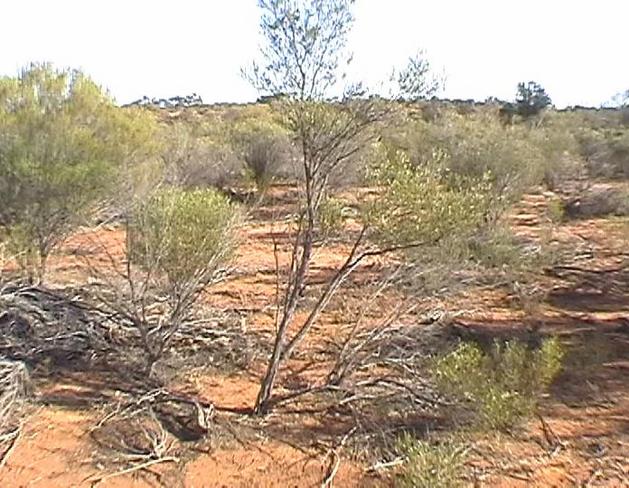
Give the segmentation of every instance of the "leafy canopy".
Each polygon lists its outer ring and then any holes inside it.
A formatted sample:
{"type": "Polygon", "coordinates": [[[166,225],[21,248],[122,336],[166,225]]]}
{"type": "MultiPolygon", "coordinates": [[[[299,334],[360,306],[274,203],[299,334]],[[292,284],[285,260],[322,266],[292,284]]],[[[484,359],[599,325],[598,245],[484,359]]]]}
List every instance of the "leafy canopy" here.
{"type": "Polygon", "coordinates": [[[56,71],[49,65],[30,65],[17,76],[0,78],[0,224],[14,251],[22,256],[27,263],[39,268],[42,275],[46,258],[51,251],[88,213],[95,202],[106,196],[116,182],[118,171],[123,165],[137,159],[149,157],[154,145],[152,139],[154,123],[151,117],[139,110],[122,110],[88,77],[77,71],[56,71]]]}

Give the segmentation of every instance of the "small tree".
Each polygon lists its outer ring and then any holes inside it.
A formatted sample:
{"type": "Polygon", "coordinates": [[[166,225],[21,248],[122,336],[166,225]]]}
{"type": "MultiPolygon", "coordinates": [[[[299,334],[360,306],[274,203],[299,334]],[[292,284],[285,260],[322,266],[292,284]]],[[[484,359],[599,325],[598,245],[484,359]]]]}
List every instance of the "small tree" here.
{"type": "Polygon", "coordinates": [[[150,154],[154,127],[152,119],[139,110],[122,110],[90,79],[78,71],[56,71],[48,65],[31,65],[20,73],[17,78],[0,78],[0,225],[15,254],[21,257],[21,261],[31,277],[40,280],[44,277],[47,259],[51,252],[88,213],[96,202],[105,196],[117,180],[117,172],[123,164],[150,154]]]}
{"type": "Polygon", "coordinates": [[[217,190],[196,190],[167,189],[158,191],[148,199],[135,205],[126,226],[125,260],[122,264],[112,257],[113,273],[91,267],[106,286],[98,295],[101,302],[138,331],[146,357],[146,372],[151,375],[154,365],[161,357],[182,324],[189,319],[200,293],[223,276],[223,270],[235,247],[239,213],[232,203],[217,190]]]}
{"type": "Polygon", "coordinates": [[[267,412],[279,367],[310,328],[330,297],[326,294],[294,337],[288,342],[287,332],[292,322],[306,282],[312,257],[321,203],[325,199],[330,177],[351,157],[369,144],[375,135],[371,129],[386,113],[378,100],[365,98],[363,90],[359,86],[347,87],[340,97],[332,98],[331,94],[337,86],[342,52],[346,44],[348,32],[354,20],[351,10],[354,0],[332,0],[325,2],[313,0],[259,0],[258,4],[262,12],[261,30],[266,42],[262,51],[263,65],[255,63],[247,75],[251,82],[264,94],[278,100],[278,108],[289,130],[293,133],[299,148],[303,172],[302,195],[290,266],[280,302],[276,336],[273,351],[254,407],[257,413],[267,412]]]}
{"type": "Polygon", "coordinates": [[[522,82],[518,84],[517,92],[515,101],[517,113],[521,116],[526,119],[536,116],[544,109],[552,104],[552,100],[541,85],[533,81],[526,83],[522,82]]]}
{"type": "Polygon", "coordinates": [[[397,74],[397,81],[400,97],[406,100],[415,101],[428,98],[435,95],[442,90],[445,84],[445,76],[434,74],[431,64],[423,50],[419,50],[415,55],[409,58],[407,66],[397,74]]]}
{"type": "Polygon", "coordinates": [[[327,226],[325,211],[322,219],[322,204],[326,201],[330,177],[342,168],[349,158],[365,148],[371,148],[378,135],[376,129],[391,111],[391,105],[380,99],[367,97],[360,87],[347,87],[339,98],[329,95],[338,84],[341,56],[353,18],[351,10],[354,0],[259,0],[262,13],[261,29],[266,41],[262,51],[264,65],[255,64],[248,76],[256,87],[265,94],[278,97],[278,108],[300,149],[303,172],[302,191],[287,271],[278,301],[276,331],[273,349],[256,401],[255,412],[262,415],[272,407],[275,382],[282,365],[299,346],[345,279],[367,258],[393,252],[435,245],[444,235],[469,233],[481,223],[489,199],[484,197],[490,186],[481,181],[468,182],[449,177],[438,163],[423,169],[413,167],[402,154],[383,158],[384,165],[376,169],[376,182],[384,193],[369,211],[346,259],[328,281],[301,323],[295,323],[295,313],[308,283],[309,272],[318,230],[327,226]],[[289,329],[296,330],[291,337],[288,333],[289,329]],[[375,242],[369,245],[370,236],[375,242]]]}

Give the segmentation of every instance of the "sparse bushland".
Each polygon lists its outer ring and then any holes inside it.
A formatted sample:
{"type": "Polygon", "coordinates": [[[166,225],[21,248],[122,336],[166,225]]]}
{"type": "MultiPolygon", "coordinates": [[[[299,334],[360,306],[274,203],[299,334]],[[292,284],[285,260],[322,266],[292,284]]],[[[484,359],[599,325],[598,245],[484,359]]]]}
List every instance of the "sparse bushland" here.
{"type": "MultiPolygon", "coordinates": [[[[402,255],[406,263],[396,275],[412,281],[419,276],[448,274],[443,270],[453,262],[469,262],[479,238],[489,235],[499,216],[531,185],[541,180],[543,153],[528,140],[529,127],[505,128],[489,116],[472,124],[460,115],[439,118],[439,124],[412,125],[412,144],[399,143],[394,136],[386,136],[380,149],[376,146],[367,174],[370,184],[379,190],[377,196],[362,206],[361,230],[352,239],[352,247],[345,261],[325,284],[302,322],[296,324],[296,312],[309,285],[309,271],[317,239],[317,225],[325,222],[325,203],[332,175],[343,171],[351,158],[361,151],[369,151],[380,136],[383,124],[397,112],[396,106],[385,100],[367,96],[359,87],[348,87],[340,97],[332,99],[329,93],[339,79],[340,56],[353,20],[351,0],[340,0],[321,5],[316,2],[285,2],[261,0],[263,34],[267,41],[262,65],[254,64],[248,76],[260,91],[273,95],[278,110],[301,150],[302,180],[298,183],[303,193],[293,230],[293,242],[289,268],[276,270],[282,282],[278,299],[275,343],[255,406],[256,413],[263,414],[287,398],[273,396],[276,379],[285,363],[298,348],[336,292],[352,272],[368,258],[390,254],[402,255]]],[[[336,387],[348,379],[348,369],[330,373],[336,387]]],[[[292,399],[308,393],[309,389],[288,396],[292,399]]],[[[500,244],[507,248],[509,241],[502,240],[500,244]]],[[[325,391],[331,385],[316,387],[325,391]]],[[[425,293],[420,286],[414,293],[425,293]]]]}
{"type": "Polygon", "coordinates": [[[531,128],[521,125],[503,126],[492,110],[479,110],[467,115],[461,115],[451,111],[442,111],[439,117],[431,122],[409,119],[402,122],[403,130],[395,129],[386,132],[385,141],[406,151],[413,163],[420,166],[431,160],[435,153],[443,154],[446,159],[445,167],[454,174],[463,177],[479,178],[486,176],[500,199],[493,202],[496,218],[508,207],[519,200],[524,192],[545,180],[556,179],[555,172],[569,156],[575,145],[570,136],[544,127],[531,128]]]}
{"type": "Polygon", "coordinates": [[[190,189],[211,187],[223,189],[236,182],[242,177],[243,166],[236,152],[229,142],[229,137],[227,131],[218,131],[214,124],[202,124],[194,120],[193,122],[176,122],[162,127],[163,140],[161,156],[164,172],[163,177],[166,184],[190,189]]]}
{"type": "Polygon", "coordinates": [[[615,127],[617,128],[596,128],[580,127],[577,132],[581,147],[582,153],[585,159],[590,175],[594,177],[600,177],[624,179],[629,177],[629,128],[615,127]]]}
{"type": "Polygon", "coordinates": [[[591,178],[624,179],[629,176],[629,127],[623,123],[623,113],[621,109],[614,110],[560,112],[549,114],[549,129],[558,132],[569,132],[574,138],[577,144],[578,155],[585,170],[585,174],[591,178]]]}
{"type": "Polygon", "coordinates": [[[141,110],[119,110],[93,81],[78,71],[57,71],[47,65],[31,65],[14,78],[2,78],[0,84],[0,226],[11,250],[31,279],[40,281],[44,278],[48,256],[94,209],[95,205],[116,189],[125,168],[152,157],[154,149],[155,124],[150,116],[141,110]]]}
{"type": "Polygon", "coordinates": [[[543,340],[540,346],[513,341],[504,343],[495,343],[489,351],[483,351],[479,346],[469,343],[464,343],[450,353],[438,359],[434,364],[433,373],[436,383],[443,392],[462,402],[466,408],[472,407],[472,423],[483,428],[503,430],[514,426],[519,422],[535,413],[539,401],[542,395],[561,370],[564,350],[557,338],[543,340]]]}
{"type": "MultiPolygon", "coordinates": [[[[107,242],[85,252],[82,246],[68,259],[85,258],[91,276],[71,289],[55,290],[0,281],[1,349],[35,364],[34,375],[40,375],[50,357],[61,357],[52,369],[57,375],[66,362],[79,369],[104,362],[146,371],[131,380],[139,387],[107,415],[151,415],[140,459],[162,460],[170,448],[154,407],[177,402],[188,407],[183,417],[206,435],[213,406],[199,395],[170,393],[161,381],[173,361],[203,344],[212,354],[198,359],[215,367],[217,349],[230,358],[252,357],[241,347],[259,332],[248,330],[239,304],[226,306],[242,327],[232,329],[221,319],[214,328],[204,298],[227,273],[238,243],[241,210],[226,197],[231,185],[257,186],[261,193],[277,179],[289,178],[294,185],[281,198],[298,189],[297,201],[281,201],[282,231],[263,234],[273,240],[275,328],[260,324],[260,351],[269,353],[254,410],[260,416],[295,401],[298,412],[350,428],[329,452],[333,461],[328,479],[333,479],[346,440],[385,467],[404,461],[398,480],[402,486],[458,486],[469,450],[438,428],[454,425],[472,430],[511,430],[534,413],[563,364],[563,349],[557,339],[540,339],[544,300],[549,292],[539,275],[556,260],[553,238],[537,225],[517,234],[508,227],[511,210],[531,188],[543,182],[561,195],[533,195],[543,223],[628,212],[629,197],[617,182],[582,188],[578,200],[562,199],[563,179],[623,177],[627,128],[617,112],[591,114],[544,111],[543,116],[501,124],[496,108],[379,99],[354,86],[336,94],[343,44],[352,22],[351,1],[260,0],[265,32],[275,55],[252,75],[259,88],[271,95],[269,105],[153,112],[117,108],[84,76],[34,66],[19,78],[0,80],[0,212],[3,243],[35,280],[43,278],[48,254],[107,200],[117,207],[119,228],[107,233],[107,242]],[[455,321],[468,310],[426,310],[436,305],[450,308],[454,293],[471,285],[494,291],[512,305],[517,302],[531,324],[529,342],[493,341],[493,335],[478,334],[455,321]],[[337,269],[311,269],[316,256],[333,239],[335,254],[346,250],[337,269]],[[358,198],[335,195],[335,184],[355,183],[355,175],[365,176],[358,198]],[[306,375],[293,374],[295,364],[316,364],[316,373],[306,375]],[[337,296],[354,271],[359,274],[348,295],[337,296]],[[437,423],[433,435],[419,436],[437,423]]],[[[22,363],[0,363],[0,431],[22,393],[22,363]]],[[[571,360],[583,368],[584,358],[598,365],[623,354],[621,341],[610,351],[595,344],[596,328],[571,360]]],[[[420,99],[435,86],[420,58],[406,76],[408,100],[420,99]]],[[[615,269],[576,270],[607,282],[604,287],[624,293],[626,259],[615,269]]],[[[116,434],[121,449],[128,448],[122,427],[116,434]]],[[[77,236],[80,246],[98,231],[77,236]]],[[[251,315],[255,321],[269,309],[261,307],[251,315]]],[[[258,423],[246,420],[267,429],[273,417],[258,423]]]]}
{"type": "Polygon", "coordinates": [[[94,277],[98,279],[96,294],[102,306],[116,314],[139,334],[142,348],[146,356],[146,372],[150,375],[155,364],[161,357],[184,322],[190,320],[200,293],[222,278],[236,244],[239,211],[226,197],[212,189],[188,190],[168,188],[158,190],[143,201],[135,202],[126,220],[125,262],[121,264],[111,259],[111,269],[91,267],[94,277]]]}

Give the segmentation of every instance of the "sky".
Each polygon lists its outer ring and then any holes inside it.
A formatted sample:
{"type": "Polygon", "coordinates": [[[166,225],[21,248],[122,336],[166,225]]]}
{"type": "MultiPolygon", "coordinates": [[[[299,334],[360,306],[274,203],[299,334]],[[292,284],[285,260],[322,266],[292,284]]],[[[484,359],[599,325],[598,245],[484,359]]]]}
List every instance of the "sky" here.
{"type": "MultiPolygon", "coordinates": [[[[355,7],[356,21],[349,40],[349,49],[355,54],[349,76],[373,86],[389,77],[394,67],[400,68],[419,49],[425,50],[434,67],[445,72],[447,80],[443,97],[483,100],[489,96],[512,100],[518,81],[535,80],[543,85],[557,106],[574,105],[599,106],[617,93],[629,89],[628,35],[629,0],[357,0],[355,7]]],[[[259,12],[255,0],[0,0],[0,75],[14,75],[29,62],[51,62],[58,67],[80,68],[109,91],[119,103],[127,103],[143,96],[166,97],[199,93],[206,103],[255,101],[257,94],[240,75],[240,69],[256,57],[259,45],[259,12]]]]}

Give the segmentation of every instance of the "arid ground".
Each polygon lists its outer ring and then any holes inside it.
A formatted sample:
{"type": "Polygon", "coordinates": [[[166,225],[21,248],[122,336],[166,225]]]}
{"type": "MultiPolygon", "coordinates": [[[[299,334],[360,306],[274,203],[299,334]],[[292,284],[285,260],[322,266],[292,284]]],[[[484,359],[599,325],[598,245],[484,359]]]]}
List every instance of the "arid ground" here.
{"type": "MultiPolygon", "coordinates": [[[[276,221],[292,204],[290,187],[272,187],[264,203],[252,213],[245,227],[231,275],[204,296],[204,305],[215,318],[214,329],[237,330],[248,339],[235,349],[228,335],[212,339],[214,350],[189,359],[185,370],[164,367],[170,391],[214,405],[209,431],[200,435],[171,428],[145,438],[158,443],[164,458],[154,465],[139,446],[114,444],[134,429],[132,419],[115,420],[133,384],[132,375],[117,377],[115,363],[84,370],[81,361],[69,355],[40,361],[31,371],[33,401],[26,407],[18,436],[10,442],[0,467],[0,487],[60,487],[83,486],[122,487],[293,487],[322,486],[334,466],[333,486],[390,486],[395,468],[368,464],[349,443],[345,449],[333,449],[333,440],[343,436],[344,426],[330,415],[287,408],[259,420],[248,415],[256,396],[266,361],[260,351],[268,346],[273,327],[276,280],[273,246],[278,241],[282,260],[282,225],[276,221]]],[[[551,239],[577,250],[574,262],[560,268],[539,270],[539,287],[545,291],[542,304],[526,316],[505,289],[477,287],[437,303],[427,303],[423,309],[456,312],[456,326],[477,338],[521,335],[533,321],[541,325],[541,332],[559,335],[570,347],[563,371],[543,401],[540,414],[521,429],[501,434],[474,434],[466,477],[470,486],[543,487],[629,486],[629,228],[626,218],[568,220],[554,227],[551,239]]],[[[295,356],[279,382],[282,392],[315,382],[325,371],[327,356],[319,353],[334,337],[348,315],[363,305],[362,288],[383,263],[365,262],[326,311],[305,347],[312,353],[295,356]],[[307,362],[303,357],[321,358],[307,362]]],[[[85,262],[108,264],[125,240],[121,230],[114,225],[77,232],[51,260],[49,285],[53,288],[83,282],[88,274],[85,262]],[[93,243],[105,244],[109,256],[97,256],[93,243]]],[[[547,204],[553,194],[541,191],[527,195],[510,219],[516,233],[537,238],[548,219],[547,204]]],[[[340,240],[318,249],[311,275],[324,277],[340,264],[349,245],[340,240]]],[[[374,316],[382,314],[394,296],[379,297],[374,316]]],[[[438,430],[439,418],[425,421],[438,430]]],[[[359,190],[347,194],[348,205],[359,190]]]]}

